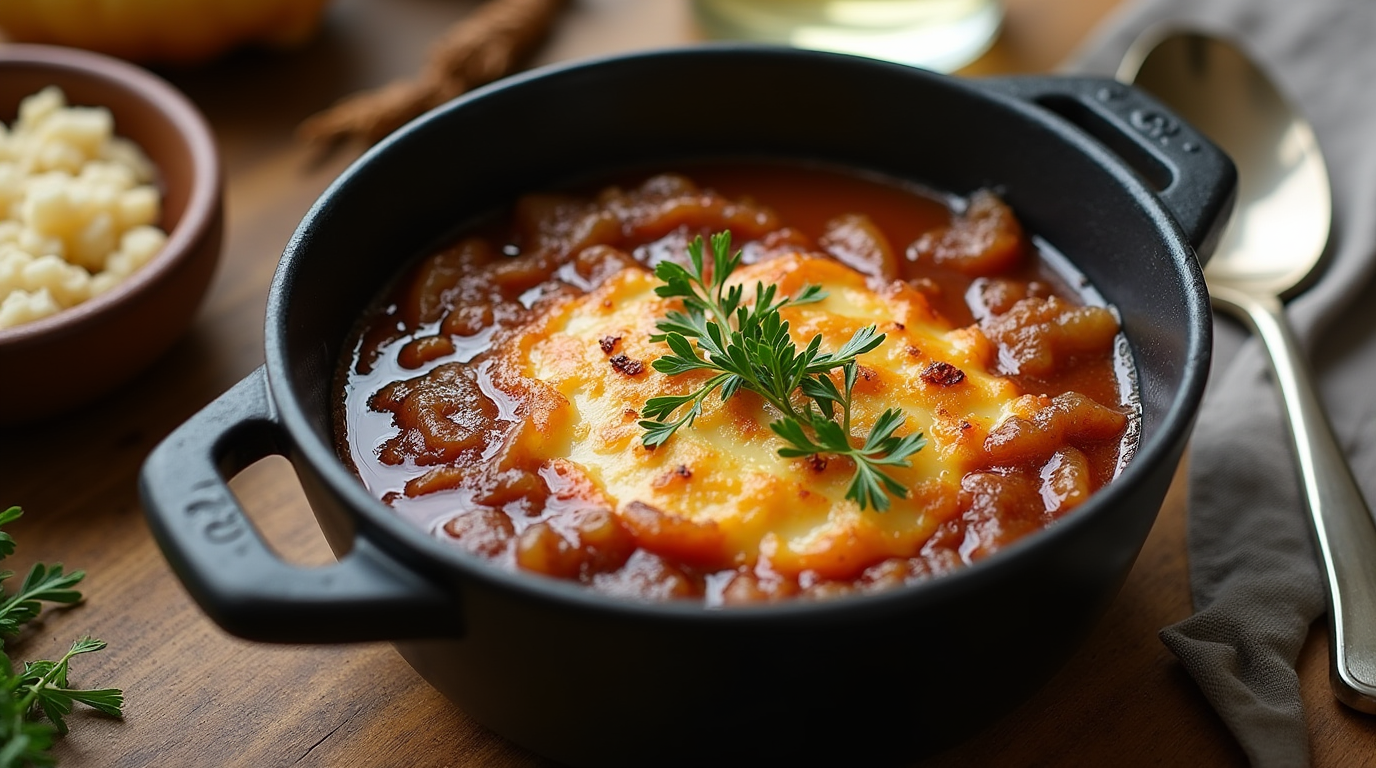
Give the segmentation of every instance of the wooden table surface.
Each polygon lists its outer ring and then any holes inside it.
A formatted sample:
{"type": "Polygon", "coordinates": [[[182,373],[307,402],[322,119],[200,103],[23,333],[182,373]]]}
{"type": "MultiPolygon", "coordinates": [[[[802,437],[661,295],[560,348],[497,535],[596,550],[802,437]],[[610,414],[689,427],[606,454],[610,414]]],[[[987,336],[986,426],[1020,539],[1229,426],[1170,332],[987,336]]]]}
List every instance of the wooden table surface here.
{"type": "MultiPolygon", "coordinates": [[[[167,432],[262,363],[265,294],[280,251],[311,202],[356,153],[319,160],[292,136],[298,121],[346,94],[416,71],[434,34],[476,7],[460,0],[336,0],[318,37],[302,50],[283,54],[241,53],[195,70],[160,70],[202,107],[216,130],[228,174],[227,235],[221,268],[194,326],[176,347],[135,382],[92,406],[38,425],[0,430],[0,506],[22,505],[27,516],[10,527],[20,546],[10,565],[20,570],[36,559],[88,570],[85,604],[50,614],[7,649],[18,659],[54,657],[85,632],[109,641],[108,650],[78,659],[71,676],[76,684],[124,687],[128,704],[123,722],[79,712],[55,752],[64,766],[542,766],[551,764],[483,729],[421,680],[389,645],[281,647],[245,642],[226,635],[192,604],[150,537],[136,493],[136,474],[146,454],[167,432]]],[[[1127,583],[1094,634],[1059,674],[1031,700],[969,741],[920,765],[1164,765],[1225,766],[1246,764],[1242,752],[1155,633],[1190,613],[1184,538],[1183,481],[1178,480],[1127,583]]],[[[685,0],[575,0],[540,53],[540,63],[700,39],[685,0]]],[[[969,74],[1050,71],[1120,0],[1007,0],[1007,21],[995,49],[964,71],[969,74]]],[[[332,558],[285,460],[268,458],[234,479],[232,486],[271,545],[291,561],[320,564],[332,558]]],[[[1326,685],[1326,632],[1316,625],[1298,663],[1317,766],[1376,765],[1375,721],[1337,705],[1326,685]]]]}

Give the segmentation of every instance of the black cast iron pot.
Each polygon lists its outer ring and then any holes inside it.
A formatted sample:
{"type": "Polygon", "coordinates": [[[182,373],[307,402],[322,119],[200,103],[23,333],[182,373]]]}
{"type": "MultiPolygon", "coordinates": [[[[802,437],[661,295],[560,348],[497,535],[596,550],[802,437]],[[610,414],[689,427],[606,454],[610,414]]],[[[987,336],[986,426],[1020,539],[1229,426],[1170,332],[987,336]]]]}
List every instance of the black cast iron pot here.
{"type": "Polygon", "coordinates": [[[1188,436],[1205,381],[1210,351],[1209,305],[1197,255],[1209,253],[1231,205],[1235,174],[1227,157],[1140,92],[1107,80],[1056,78],[965,80],[854,57],[758,47],[710,46],[618,57],[537,71],[474,92],[419,119],[368,152],[322,195],[285,249],[267,301],[266,364],[171,434],[142,468],[141,491],[154,534],[186,588],[213,619],[237,636],[269,642],[314,643],[390,640],[421,675],[481,723],[538,753],[575,765],[900,763],[949,745],[1029,696],[1068,658],[1114,596],[1151,528],[1188,436]],[[1028,228],[1068,256],[1118,309],[1138,367],[1142,412],[1139,450],[1117,480],[1062,521],[958,573],[884,594],[726,610],[614,600],[553,579],[499,571],[412,528],[374,498],[336,457],[331,430],[332,381],[346,336],[365,306],[404,265],[461,223],[510,203],[517,194],[631,165],[718,156],[793,158],[873,170],[955,193],[996,186],[1028,228]],[[269,453],[289,457],[339,563],[319,570],[287,566],[266,548],[227,489],[225,478],[269,453]]]}

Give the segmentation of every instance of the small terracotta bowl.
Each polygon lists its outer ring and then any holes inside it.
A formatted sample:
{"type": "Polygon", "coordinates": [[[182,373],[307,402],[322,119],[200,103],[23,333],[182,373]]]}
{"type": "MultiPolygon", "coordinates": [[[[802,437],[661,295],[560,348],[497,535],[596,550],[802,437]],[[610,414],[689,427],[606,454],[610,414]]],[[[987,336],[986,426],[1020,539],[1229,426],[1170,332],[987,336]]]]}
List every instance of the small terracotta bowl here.
{"type": "Polygon", "coordinates": [[[169,235],[163,250],[114,288],[54,315],[0,331],[0,423],[32,421],[88,403],[132,378],[169,348],[184,333],[204,296],[220,256],[223,222],[222,175],[214,137],[203,115],[185,95],[154,74],[124,61],[76,49],[53,46],[0,44],[0,121],[11,125],[22,99],[50,85],[61,87],[72,106],[104,106],[112,112],[115,133],[137,143],[157,168],[162,202],[161,228],[169,235]]]}

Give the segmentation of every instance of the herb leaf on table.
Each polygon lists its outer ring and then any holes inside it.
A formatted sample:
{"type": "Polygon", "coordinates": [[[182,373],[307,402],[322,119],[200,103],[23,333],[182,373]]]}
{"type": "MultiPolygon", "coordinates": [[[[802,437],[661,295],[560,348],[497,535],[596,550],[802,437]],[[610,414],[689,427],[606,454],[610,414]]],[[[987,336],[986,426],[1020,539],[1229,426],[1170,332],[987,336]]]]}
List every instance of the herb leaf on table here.
{"type": "MultiPolygon", "coordinates": [[[[118,689],[73,689],[68,682],[70,660],[76,656],[105,649],[106,642],[86,636],[77,640],[58,661],[29,661],[17,672],[7,653],[0,649],[0,768],[53,765],[55,761],[50,752],[55,736],[67,733],[66,717],[79,702],[112,717],[122,717],[123,693],[118,689]]],[[[38,617],[43,603],[74,604],[82,597],[73,587],[85,577],[83,570],[64,573],[62,565],[35,563],[16,593],[10,595],[0,588],[0,647],[4,637],[16,635],[25,624],[38,617]]],[[[7,532],[0,530],[0,561],[14,553],[15,541],[7,532]]],[[[0,526],[13,522],[23,514],[19,507],[11,507],[0,513],[0,526]]],[[[0,585],[15,574],[11,570],[0,571],[0,585]]]]}

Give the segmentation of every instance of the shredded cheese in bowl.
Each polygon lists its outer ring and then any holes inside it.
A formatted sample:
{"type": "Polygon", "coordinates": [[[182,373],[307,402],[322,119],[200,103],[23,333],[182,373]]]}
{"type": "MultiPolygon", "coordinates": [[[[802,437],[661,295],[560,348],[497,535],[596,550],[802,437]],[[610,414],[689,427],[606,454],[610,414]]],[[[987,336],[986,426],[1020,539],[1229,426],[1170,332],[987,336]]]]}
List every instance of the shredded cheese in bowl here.
{"type": "Polygon", "coordinates": [[[165,245],[167,234],[156,226],[161,214],[161,195],[154,183],[156,169],[138,146],[115,134],[112,114],[103,107],[70,107],[62,90],[50,86],[22,100],[16,121],[10,126],[0,125],[0,328],[11,327],[57,313],[110,289],[152,259],[165,245]]]}

